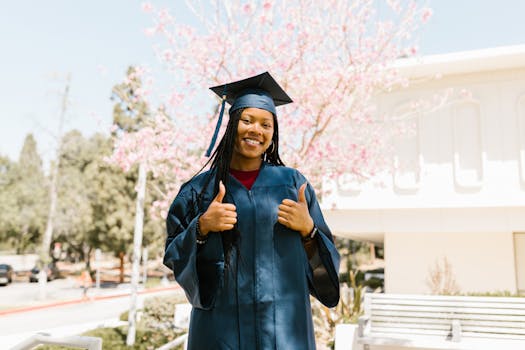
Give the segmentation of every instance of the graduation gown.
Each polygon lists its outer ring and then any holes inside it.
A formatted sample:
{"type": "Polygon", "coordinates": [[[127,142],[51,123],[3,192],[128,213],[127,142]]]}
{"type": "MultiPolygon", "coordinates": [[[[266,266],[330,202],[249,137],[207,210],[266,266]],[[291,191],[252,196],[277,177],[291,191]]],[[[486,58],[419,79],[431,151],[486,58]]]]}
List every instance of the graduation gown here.
{"type": "Polygon", "coordinates": [[[312,258],[308,259],[299,234],[277,222],[278,205],[286,198],[297,201],[298,189],[307,179],[295,169],[281,166],[274,166],[263,162],[258,176],[250,191],[231,175],[226,190],[225,201],[236,204],[238,226],[240,233],[239,252],[233,249],[229,267],[225,273],[223,249],[220,234],[211,232],[206,243],[200,246],[196,242],[196,225],[199,214],[205,212],[214,196],[212,178],[204,193],[204,198],[201,205],[197,205],[197,196],[204,186],[206,173],[198,175],[183,186],[170,208],[167,219],[167,239],[165,249],[164,264],[171,269],[193,307],[191,315],[188,345],[190,349],[280,349],[315,349],[315,343],[309,293],[329,307],[337,305],[339,298],[339,283],[338,279],[339,255],[334,245],[331,233],[324,220],[313,189],[308,183],[305,193],[310,214],[319,231],[316,235],[317,252],[312,258]]]}

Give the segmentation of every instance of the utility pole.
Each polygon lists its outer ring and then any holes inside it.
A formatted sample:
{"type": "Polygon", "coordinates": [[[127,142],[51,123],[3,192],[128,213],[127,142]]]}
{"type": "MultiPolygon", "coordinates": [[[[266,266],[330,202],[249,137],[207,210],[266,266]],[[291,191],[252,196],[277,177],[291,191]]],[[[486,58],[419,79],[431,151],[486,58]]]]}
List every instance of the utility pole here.
{"type": "Polygon", "coordinates": [[[50,195],[49,209],[47,222],[40,253],[40,261],[39,284],[40,288],[39,297],[42,300],[46,298],[47,273],[46,273],[45,269],[50,260],[49,250],[53,233],[53,225],[56,211],[57,199],[57,187],[58,181],[60,160],[62,151],[62,138],[64,122],[68,103],[68,98],[71,75],[68,73],[66,80],[66,84],[62,99],[62,103],[59,121],[57,139],[56,159],[54,164],[51,165],[51,172],[50,195]]]}
{"type": "Polygon", "coordinates": [[[136,320],[137,298],[137,292],[140,276],[140,264],[143,230],[144,208],[144,200],[145,196],[147,175],[146,166],[143,161],[139,165],[139,174],[137,182],[137,192],[136,209],[134,233],[134,240],[132,262],[131,289],[131,294],[130,307],[128,315],[128,332],[126,342],[128,346],[134,345],[136,336],[136,320]]]}

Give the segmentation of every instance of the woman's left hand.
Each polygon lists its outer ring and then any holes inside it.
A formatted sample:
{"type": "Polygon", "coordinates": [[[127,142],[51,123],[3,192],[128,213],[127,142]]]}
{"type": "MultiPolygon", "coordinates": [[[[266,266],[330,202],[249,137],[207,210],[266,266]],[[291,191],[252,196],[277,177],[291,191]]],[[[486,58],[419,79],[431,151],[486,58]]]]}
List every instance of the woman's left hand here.
{"type": "Polygon", "coordinates": [[[302,237],[308,236],[314,227],[314,223],[308,211],[308,204],[305,195],[305,191],[307,184],[306,182],[298,189],[298,201],[296,202],[290,199],[284,199],[278,208],[278,222],[287,227],[300,233],[302,237]]]}

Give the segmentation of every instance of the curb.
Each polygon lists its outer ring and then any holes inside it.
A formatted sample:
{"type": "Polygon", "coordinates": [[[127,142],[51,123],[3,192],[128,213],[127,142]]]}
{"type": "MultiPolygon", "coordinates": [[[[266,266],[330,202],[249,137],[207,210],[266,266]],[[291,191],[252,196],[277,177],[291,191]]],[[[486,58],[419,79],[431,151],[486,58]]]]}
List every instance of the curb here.
{"type": "MultiPolygon", "coordinates": [[[[49,308],[54,307],[76,304],[91,302],[95,301],[112,299],[130,296],[131,295],[131,291],[118,294],[97,296],[67,300],[59,301],[54,302],[45,304],[29,306],[11,309],[4,310],[0,310],[0,316],[26,312],[49,308]]],[[[146,294],[159,292],[179,289],[181,288],[178,284],[173,286],[163,287],[144,289],[136,292],[138,294],[146,294]]]]}

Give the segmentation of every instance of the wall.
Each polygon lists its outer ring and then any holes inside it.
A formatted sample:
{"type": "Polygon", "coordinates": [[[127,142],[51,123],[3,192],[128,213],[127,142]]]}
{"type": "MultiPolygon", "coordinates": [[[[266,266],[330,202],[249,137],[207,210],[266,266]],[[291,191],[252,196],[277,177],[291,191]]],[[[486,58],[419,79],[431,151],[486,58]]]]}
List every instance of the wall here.
{"type": "Polygon", "coordinates": [[[431,270],[435,268],[437,262],[443,268],[443,259],[446,258],[450,265],[460,292],[464,293],[479,291],[491,292],[502,291],[516,292],[516,280],[514,272],[513,237],[511,233],[405,233],[385,234],[385,252],[387,268],[385,282],[385,289],[390,293],[431,293],[427,281],[431,270]]]}

